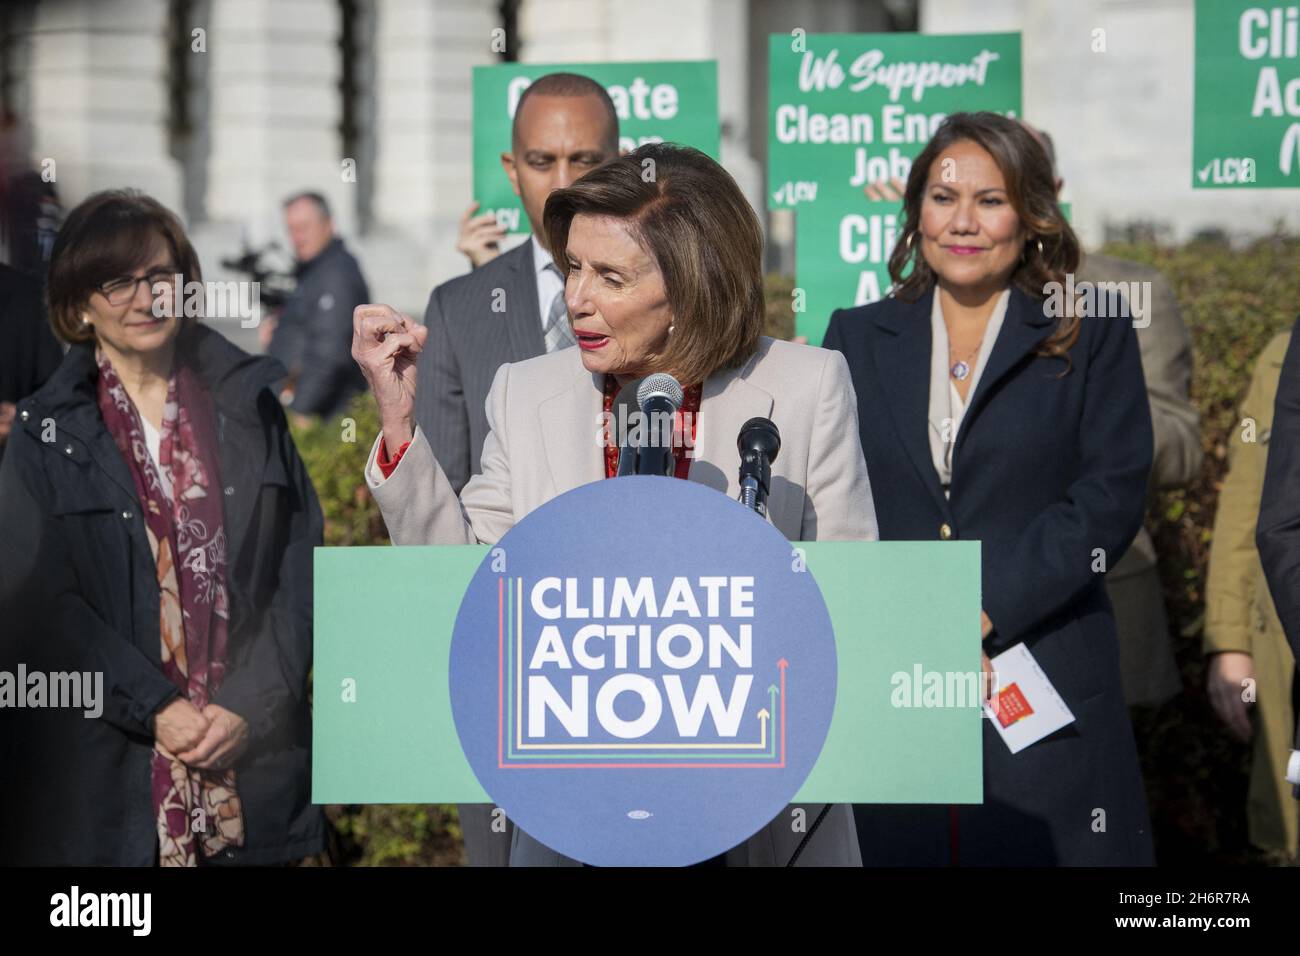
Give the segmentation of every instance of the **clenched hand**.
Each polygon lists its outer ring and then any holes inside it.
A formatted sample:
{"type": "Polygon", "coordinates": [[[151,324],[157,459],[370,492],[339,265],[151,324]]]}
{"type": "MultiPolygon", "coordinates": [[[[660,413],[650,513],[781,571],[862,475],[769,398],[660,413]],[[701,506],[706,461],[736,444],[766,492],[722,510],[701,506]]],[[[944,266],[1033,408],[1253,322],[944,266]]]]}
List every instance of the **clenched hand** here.
{"type": "Polygon", "coordinates": [[[369,385],[378,407],[380,421],[387,447],[393,452],[412,438],[414,430],[414,401],[416,385],[416,360],[427,339],[427,329],[384,304],[363,304],[354,309],[354,331],[352,353],[369,385]]]}

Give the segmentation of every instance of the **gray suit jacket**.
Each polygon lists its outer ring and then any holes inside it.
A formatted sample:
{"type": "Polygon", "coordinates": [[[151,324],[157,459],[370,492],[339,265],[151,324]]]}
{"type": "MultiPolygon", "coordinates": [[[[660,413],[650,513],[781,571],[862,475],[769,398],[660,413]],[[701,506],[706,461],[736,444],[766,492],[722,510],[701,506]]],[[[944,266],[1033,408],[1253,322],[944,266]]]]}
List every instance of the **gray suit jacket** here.
{"type": "Polygon", "coordinates": [[[424,318],[430,335],[417,365],[419,386],[414,415],[454,491],[459,492],[473,474],[479,473],[480,455],[488,430],[485,408],[488,391],[500,365],[540,356],[545,352],[533,259],[532,238],[470,273],[451,280],[433,289],[424,318]]]}
{"type": "MultiPolygon", "coordinates": [[[[1143,264],[1100,254],[1089,254],[1078,272],[1077,281],[1102,282],[1150,282],[1150,301],[1142,303],[1146,310],[1137,331],[1154,433],[1154,455],[1149,487],[1153,492],[1187,485],[1200,469],[1203,460],[1198,411],[1188,399],[1193,360],[1190,336],[1182,319],[1172,287],[1160,272],[1143,264]]],[[[1174,655],[1159,577],[1154,542],[1144,526],[1125,555],[1107,572],[1107,588],[1117,620],[1123,686],[1127,703],[1155,705],[1177,693],[1182,686],[1174,655]]]]}
{"type": "MultiPolygon", "coordinates": [[[[495,543],[520,519],[555,496],[605,476],[601,440],[602,378],[585,370],[578,349],[567,349],[499,368],[487,399],[488,436],[482,451],[482,469],[457,496],[420,427],[395,471],[385,480],[375,464],[376,442],[366,466],[366,477],[395,545],[495,543]]],[[[772,469],[769,519],[790,540],[877,540],[878,530],[866,467],[858,437],[857,402],[843,354],[764,338],[756,355],[741,368],[714,374],[704,384],[690,479],[736,498],[739,492],[736,438],[742,423],[755,416],[771,417],[782,433],[782,450],[772,469]]],[[[832,809],[801,855],[799,865],[861,865],[851,807],[839,804],[832,809]]],[[[729,863],[745,865],[785,865],[802,837],[785,813],[728,854],[729,863]]],[[[517,865],[573,865],[570,861],[517,831],[510,861],[517,865]]],[[[815,819],[822,805],[803,808],[808,821],[815,819]]]]}

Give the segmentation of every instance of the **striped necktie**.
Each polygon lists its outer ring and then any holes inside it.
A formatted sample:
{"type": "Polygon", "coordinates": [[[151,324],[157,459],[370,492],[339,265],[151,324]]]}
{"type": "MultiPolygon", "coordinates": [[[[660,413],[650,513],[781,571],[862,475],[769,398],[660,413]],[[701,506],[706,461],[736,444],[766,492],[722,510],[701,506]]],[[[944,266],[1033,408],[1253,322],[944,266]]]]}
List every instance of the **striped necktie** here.
{"type": "MultiPolygon", "coordinates": [[[[576,344],[576,339],[568,321],[567,308],[563,287],[556,294],[550,305],[544,330],[544,341],[546,352],[553,352],[576,344]]],[[[559,269],[553,262],[546,267],[559,275],[559,269]]]]}

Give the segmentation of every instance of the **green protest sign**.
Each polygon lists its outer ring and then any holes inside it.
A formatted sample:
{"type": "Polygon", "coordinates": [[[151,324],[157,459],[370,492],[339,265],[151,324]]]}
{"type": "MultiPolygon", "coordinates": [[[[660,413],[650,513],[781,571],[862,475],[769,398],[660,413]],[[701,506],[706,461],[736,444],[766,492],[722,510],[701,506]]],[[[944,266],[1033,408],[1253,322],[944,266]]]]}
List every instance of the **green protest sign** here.
{"type": "Polygon", "coordinates": [[[1017,116],[1021,113],[1021,47],[1019,34],[926,35],[914,34],[805,34],[796,30],[792,35],[774,34],[769,39],[769,103],[768,208],[796,208],[796,331],[813,343],[820,343],[833,309],[875,302],[890,289],[887,266],[901,219],[899,202],[868,202],[863,192],[866,184],[908,178],[913,160],[948,113],[985,110],[1017,116]]]}
{"type": "MultiPolygon", "coordinates": [[[[821,344],[833,312],[837,309],[868,304],[886,296],[892,284],[888,271],[888,260],[896,244],[902,221],[902,202],[861,200],[848,204],[814,202],[802,204],[796,214],[796,280],[795,293],[796,332],[813,344],[821,344]]],[[[1071,203],[1061,203],[1060,207],[1067,221],[1071,220],[1071,203]]]]}
{"type": "Polygon", "coordinates": [[[620,149],[627,152],[646,142],[667,141],[692,146],[718,160],[720,153],[720,128],[716,61],[664,61],[648,62],[565,64],[533,64],[511,63],[473,68],[473,195],[480,205],[479,213],[492,212],[511,234],[531,232],[527,217],[502,168],[499,155],[510,150],[513,115],[520,96],[534,80],[549,73],[566,72],[587,76],[603,85],[611,96],[620,122],[620,149]]]}
{"type": "Polygon", "coordinates": [[[1195,11],[1195,61],[1192,188],[1257,188],[1300,187],[1300,6],[1280,0],[1197,0],[1195,11]]]}
{"type": "Polygon", "coordinates": [[[1021,49],[1019,33],[955,35],[885,34],[806,34],[798,31],[769,37],[768,208],[789,208],[817,201],[861,201],[866,183],[907,177],[911,162],[947,114],[960,111],[990,110],[1018,116],[1021,111],[1021,49]]]}
{"type": "Polygon", "coordinates": [[[815,202],[803,204],[796,213],[796,305],[796,331],[814,345],[822,342],[832,311],[869,303],[884,297],[892,284],[888,274],[888,259],[895,245],[902,218],[902,202],[871,202],[860,197],[850,205],[846,203],[815,202]]]}

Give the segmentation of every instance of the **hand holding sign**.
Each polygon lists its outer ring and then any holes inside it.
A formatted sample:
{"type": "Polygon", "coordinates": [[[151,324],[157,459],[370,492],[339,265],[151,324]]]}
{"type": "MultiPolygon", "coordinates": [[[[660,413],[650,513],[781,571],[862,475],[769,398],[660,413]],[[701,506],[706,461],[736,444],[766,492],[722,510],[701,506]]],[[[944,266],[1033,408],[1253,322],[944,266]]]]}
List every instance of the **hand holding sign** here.
{"type": "Polygon", "coordinates": [[[906,188],[905,182],[896,177],[886,181],[870,181],[863,187],[864,194],[868,200],[877,201],[901,202],[906,188]]]}
{"type": "Polygon", "coordinates": [[[505,238],[507,231],[498,222],[496,216],[490,211],[473,217],[480,204],[475,200],[460,218],[458,239],[456,249],[470,259],[473,268],[477,268],[490,261],[500,254],[500,241],[505,238]]]}

